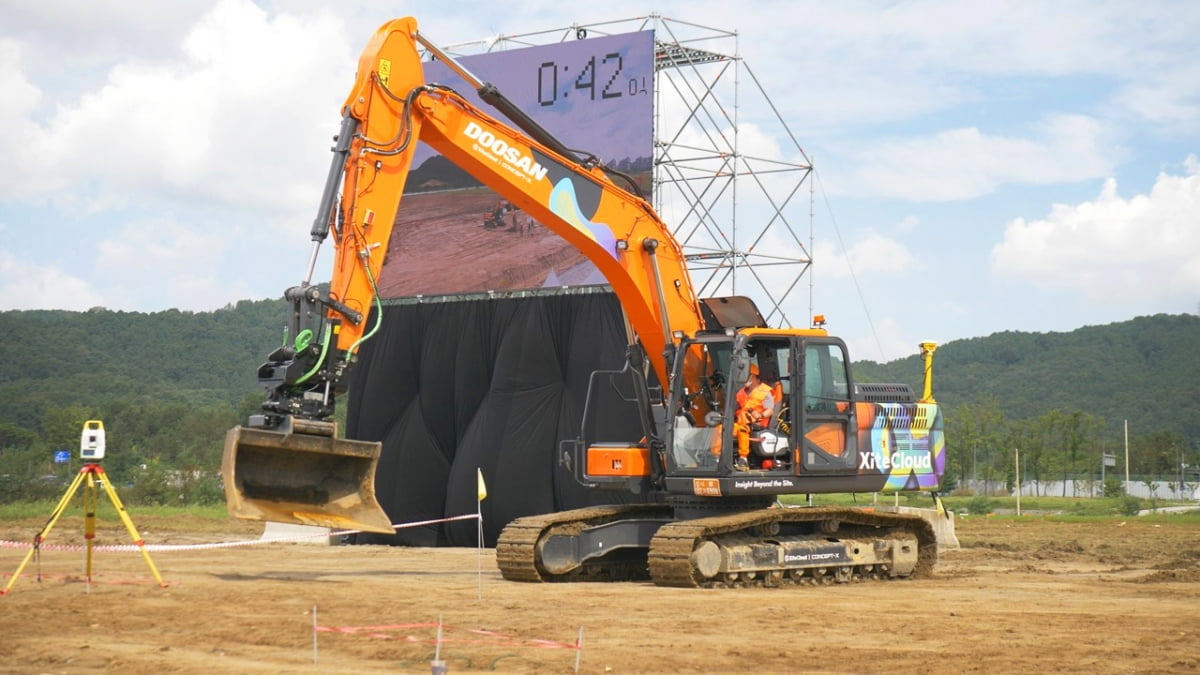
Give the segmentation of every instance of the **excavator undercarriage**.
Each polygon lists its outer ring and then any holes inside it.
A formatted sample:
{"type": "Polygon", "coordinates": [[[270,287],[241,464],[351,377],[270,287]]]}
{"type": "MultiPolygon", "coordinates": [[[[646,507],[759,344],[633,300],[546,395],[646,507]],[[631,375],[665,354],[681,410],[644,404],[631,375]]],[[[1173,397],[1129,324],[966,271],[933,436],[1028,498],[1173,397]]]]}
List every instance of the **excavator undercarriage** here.
{"type": "Polygon", "coordinates": [[[647,579],[661,586],[690,587],[781,587],[929,576],[937,560],[937,541],[932,526],[921,517],[842,507],[772,507],[675,521],[672,507],[664,504],[592,507],[519,519],[509,524],[501,534],[496,548],[497,561],[504,578],[516,581],[607,581],[647,579]]]}

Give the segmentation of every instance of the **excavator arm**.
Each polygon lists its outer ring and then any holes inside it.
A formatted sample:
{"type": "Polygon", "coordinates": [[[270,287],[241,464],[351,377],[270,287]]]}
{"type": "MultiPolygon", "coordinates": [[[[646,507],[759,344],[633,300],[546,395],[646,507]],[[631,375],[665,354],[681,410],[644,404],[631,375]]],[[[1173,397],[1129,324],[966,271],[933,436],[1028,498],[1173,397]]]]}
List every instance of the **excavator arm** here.
{"type": "MultiPolygon", "coordinates": [[[[331,292],[349,306],[364,311],[365,300],[374,295],[369,278],[377,276],[418,138],[562,237],[594,263],[613,288],[661,383],[667,380],[665,353],[675,342],[673,330],[693,334],[701,325],[699,304],[692,290],[682,250],[649,203],[615,184],[594,158],[578,159],[500,95],[490,84],[482,83],[419,34],[412,18],[390,21],[377,32],[360,58],[357,82],[343,109],[357,121],[358,130],[345,165],[341,217],[344,221],[331,292]],[[503,110],[526,128],[524,133],[486,114],[451,89],[425,84],[416,44],[425,45],[477,86],[483,98],[501,102],[503,110]]],[[[339,344],[349,348],[358,335],[344,328],[339,344]]]]}
{"type": "MultiPolygon", "coordinates": [[[[658,382],[666,384],[678,335],[692,335],[704,325],[681,248],[649,203],[615,184],[596,159],[576,156],[489,85],[480,81],[419,33],[414,18],[391,20],[377,31],[360,56],[355,84],[343,106],[343,119],[317,216],[311,230],[313,247],[304,281],[284,294],[293,304],[289,342],[271,354],[258,375],[270,394],[262,415],[227,434],[223,470],[230,513],[245,518],[391,531],[372,494],[379,444],[339,439],[330,418],[343,376],[373,327],[366,324],[372,305],[380,302],[376,286],[418,140],[423,141],[569,242],[597,267],[616,293],[629,326],[658,382]],[[517,130],[481,111],[453,90],[425,83],[417,44],[431,50],[522,128],[517,130]],[[320,245],[332,234],[335,249],[333,273],[326,293],[311,282],[320,245]]],[[[697,367],[685,369],[698,380],[697,367]]]]}

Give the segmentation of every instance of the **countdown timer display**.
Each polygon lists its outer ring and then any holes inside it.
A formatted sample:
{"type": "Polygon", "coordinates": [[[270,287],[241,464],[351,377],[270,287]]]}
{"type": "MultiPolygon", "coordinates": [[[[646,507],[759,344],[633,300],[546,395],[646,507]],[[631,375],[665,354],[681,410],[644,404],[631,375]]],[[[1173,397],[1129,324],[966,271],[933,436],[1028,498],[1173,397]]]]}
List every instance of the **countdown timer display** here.
{"type": "Polygon", "coordinates": [[[627,67],[624,56],[620,51],[605,52],[602,56],[590,54],[586,60],[574,65],[551,60],[542,62],[538,67],[537,86],[537,97],[539,106],[544,107],[554,106],[561,101],[565,103],[572,94],[588,101],[617,101],[624,97],[648,96],[653,75],[634,73],[627,67]]]}
{"type": "MultiPolygon", "coordinates": [[[[475,76],[498,87],[505,95],[567,146],[591,152],[607,162],[652,156],[654,55],[653,31],[641,31],[468,56],[457,59],[475,76]]],[[[433,61],[424,64],[426,81],[449,85],[491,115],[498,115],[494,108],[479,101],[471,88],[443,64],[433,61]]],[[[416,165],[424,158],[418,154],[416,165]]]]}

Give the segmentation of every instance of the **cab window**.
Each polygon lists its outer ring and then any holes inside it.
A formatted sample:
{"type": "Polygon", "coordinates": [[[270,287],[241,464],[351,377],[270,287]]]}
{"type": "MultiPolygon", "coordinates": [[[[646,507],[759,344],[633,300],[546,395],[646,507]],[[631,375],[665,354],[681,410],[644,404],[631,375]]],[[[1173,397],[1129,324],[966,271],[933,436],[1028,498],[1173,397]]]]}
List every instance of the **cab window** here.
{"type": "Polygon", "coordinates": [[[844,354],[839,345],[833,344],[808,344],[805,348],[805,411],[820,413],[835,413],[845,407],[837,404],[848,402],[848,376],[844,354]]]}

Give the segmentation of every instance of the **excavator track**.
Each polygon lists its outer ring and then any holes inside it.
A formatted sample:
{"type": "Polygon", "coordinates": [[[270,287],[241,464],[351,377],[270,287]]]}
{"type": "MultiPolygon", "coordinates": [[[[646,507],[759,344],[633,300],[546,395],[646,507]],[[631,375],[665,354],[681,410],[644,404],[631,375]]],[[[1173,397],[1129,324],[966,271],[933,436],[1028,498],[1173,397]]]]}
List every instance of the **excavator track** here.
{"type": "Polygon", "coordinates": [[[879,579],[930,576],[937,559],[937,541],[932,525],[919,517],[849,508],[825,507],[768,509],[669,523],[658,530],[651,543],[648,563],[651,577],[656,585],[682,587],[777,587],[879,579]],[[785,534],[797,524],[814,533],[800,536],[785,534]]]}
{"type": "Polygon", "coordinates": [[[499,536],[496,548],[497,563],[504,578],[511,581],[536,582],[646,580],[648,576],[644,551],[633,555],[623,555],[619,550],[601,559],[586,561],[574,569],[558,572],[548,569],[543,560],[546,542],[555,536],[572,537],[584,530],[620,520],[641,519],[670,521],[672,511],[669,506],[639,504],[589,507],[548,514],[523,517],[508,524],[499,536]]]}
{"type": "Polygon", "coordinates": [[[920,517],[851,508],[827,507],[768,508],[676,521],[668,505],[622,505],[591,507],[521,518],[509,524],[499,537],[495,553],[503,577],[510,581],[551,582],[650,580],[661,586],[718,588],[723,587],[779,587],[929,576],[937,560],[937,541],[932,525],[920,517]],[[598,536],[594,533],[614,524],[634,529],[638,522],[653,532],[648,547],[616,547],[589,558],[586,552],[621,538],[615,529],[598,536]]]}

